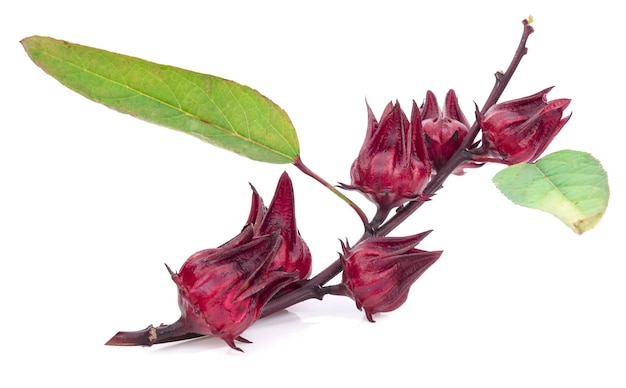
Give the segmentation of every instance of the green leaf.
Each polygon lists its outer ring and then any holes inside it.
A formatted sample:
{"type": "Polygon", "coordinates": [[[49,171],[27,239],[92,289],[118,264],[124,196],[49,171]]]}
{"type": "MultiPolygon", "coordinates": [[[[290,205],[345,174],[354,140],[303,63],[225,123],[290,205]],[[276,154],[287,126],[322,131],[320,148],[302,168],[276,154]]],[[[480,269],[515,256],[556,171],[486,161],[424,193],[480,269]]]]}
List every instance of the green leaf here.
{"type": "Polygon", "coordinates": [[[69,88],[92,100],[103,104],[115,110],[132,115],[141,119],[190,134],[216,146],[226,149],[255,160],[272,163],[292,163],[299,157],[299,144],[295,130],[287,114],[278,106],[255,90],[243,85],[217,77],[159,64],[128,56],[45,37],[33,36],[21,41],[31,59],[46,72],[69,88]]]}
{"type": "Polygon", "coordinates": [[[591,229],[600,221],[607,207],[610,193],[607,174],[598,160],[588,153],[570,150],[563,150],[546,156],[533,163],[523,163],[507,167],[494,176],[493,181],[505,196],[517,204],[527,207],[545,211],[557,217],[575,232],[581,234],[591,229]]]}

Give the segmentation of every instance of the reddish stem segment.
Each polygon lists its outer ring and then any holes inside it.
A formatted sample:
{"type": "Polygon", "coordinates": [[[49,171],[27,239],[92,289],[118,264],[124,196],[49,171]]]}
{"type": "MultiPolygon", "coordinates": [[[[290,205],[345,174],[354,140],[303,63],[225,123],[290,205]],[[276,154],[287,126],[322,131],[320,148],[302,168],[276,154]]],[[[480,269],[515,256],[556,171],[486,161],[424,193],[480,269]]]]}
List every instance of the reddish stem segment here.
{"type": "Polygon", "coordinates": [[[311,177],[320,183],[347,203],[351,207],[353,208],[365,226],[369,225],[367,217],[360,207],[339,191],[337,189],[307,167],[298,156],[293,165],[303,172],[305,174],[311,177]]]}
{"type": "Polygon", "coordinates": [[[126,332],[121,331],[114,335],[105,345],[124,346],[151,346],[155,344],[171,342],[195,338],[203,335],[190,332],[182,320],[180,320],[168,325],[161,325],[157,327],[150,325],[146,328],[142,330],[126,332]]]}

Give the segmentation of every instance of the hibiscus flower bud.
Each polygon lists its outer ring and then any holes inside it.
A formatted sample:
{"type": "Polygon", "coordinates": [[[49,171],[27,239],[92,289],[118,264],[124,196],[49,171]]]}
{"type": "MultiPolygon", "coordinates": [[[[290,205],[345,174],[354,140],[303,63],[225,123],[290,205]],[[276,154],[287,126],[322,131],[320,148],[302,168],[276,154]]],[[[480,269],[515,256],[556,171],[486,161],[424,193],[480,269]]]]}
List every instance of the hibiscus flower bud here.
{"type": "Polygon", "coordinates": [[[263,306],[280,290],[298,280],[297,274],[270,269],[271,264],[282,244],[282,238],[278,232],[254,238],[252,226],[248,224],[239,235],[219,248],[203,250],[193,255],[184,263],[179,272],[175,273],[168,267],[171,276],[178,288],[178,299],[181,312],[181,320],[189,332],[220,337],[232,348],[241,351],[235,344],[234,340],[249,342],[239,335],[259,318],[263,306]]]}
{"type": "Polygon", "coordinates": [[[482,145],[476,152],[476,161],[495,161],[510,165],[527,162],[532,162],[540,156],[572,115],[562,118],[562,114],[572,100],[566,99],[559,99],[548,102],[547,93],[553,88],[547,88],[533,95],[526,97],[493,105],[484,114],[476,113],[482,132],[482,145]]]}
{"type": "Polygon", "coordinates": [[[351,248],[342,243],[343,253],[341,257],[343,268],[342,283],[348,296],[355,300],[358,310],[363,309],[369,322],[374,322],[372,315],[378,312],[387,312],[395,310],[406,301],[410,287],[441,255],[441,251],[428,252],[414,248],[430,231],[414,235],[405,237],[381,237],[371,238],[362,242],[351,248]]]}
{"type": "Polygon", "coordinates": [[[265,207],[262,199],[253,186],[252,202],[247,224],[253,224],[254,235],[259,236],[277,232],[282,236],[283,242],[277,254],[273,260],[270,269],[280,269],[286,272],[298,272],[300,279],[307,279],[312,269],[312,258],[309,248],[301,236],[296,224],[293,185],[286,171],[281,176],[277,185],[275,193],[269,208],[265,207]]]}
{"type": "Polygon", "coordinates": [[[442,111],[440,111],[437,101],[433,93],[428,90],[425,101],[421,108],[422,125],[425,137],[428,154],[433,164],[434,171],[440,169],[451,157],[456,152],[469,130],[470,126],[466,118],[461,110],[454,90],[450,90],[446,96],[445,103],[442,111]]]}
{"type": "Polygon", "coordinates": [[[419,110],[414,101],[410,123],[398,102],[394,104],[390,102],[385,109],[379,123],[368,105],[368,125],[365,140],[360,151],[351,168],[351,185],[342,184],[342,188],[358,190],[378,206],[379,213],[387,214],[389,210],[421,195],[430,178],[431,165],[427,155],[419,110]]]}

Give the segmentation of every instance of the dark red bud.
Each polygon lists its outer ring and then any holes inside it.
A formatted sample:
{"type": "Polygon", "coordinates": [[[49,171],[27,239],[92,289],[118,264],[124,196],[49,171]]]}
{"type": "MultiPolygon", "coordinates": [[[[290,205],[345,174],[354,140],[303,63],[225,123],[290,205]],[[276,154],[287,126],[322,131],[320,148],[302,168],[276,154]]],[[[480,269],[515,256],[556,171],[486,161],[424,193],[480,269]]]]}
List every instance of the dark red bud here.
{"type": "Polygon", "coordinates": [[[221,337],[233,349],[240,350],[234,343],[234,339],[246,341],[239,335],[259,318],[263,306],[278,292],[291,283],[297,281],[297,274],[271,270],[269,268],[282,243],[282,237],[277,233],[251,239],[251,226],[248,226],[234,239],[218,248],[201,251],[193,255],[184,263],[179,272],[175,273],[168,269],[179,290],[179,304],[181,311],[181,319],[190,332],[221,337]]]}
{"type": "Polygon", "coordinates": [[[358,190],[374,203],[384,212],[420,196],[430,177],[430,162],[427,156],[419,110],[414,101],[410,122],[400,107],[399,103],[393,104],[389,102],[378,123],[368,105],[368,125],[365,140],[360,151],[351,168],[351,185],[340,185],[344,188],[358,190]]]}
{"type": "Polygon", "coordinates": [[[349,296],[354,299],[358,308],[364,310],[368,320],[373,322],[372,315],[378,312],[387,312],[395,310],[406,301],[410,287],[441,255],[441,251],[429,252],[414,248],[429,232],[405,237],[379,237],[366,240],[351,248],[343,244],[343,253],[341,257],[343,268],[343,284],[349,296]]]}
{"type": "Polygon", "coordinates": [[[440,112],[434,94],[430,91],[427,92],[426,99],[421,109],[422,113],[422,124],[424,132],[428,154],[433,164],[433,168],[434,172],[442,167],[458,149],[461,143],[469,131],[469,123],[460,108],[455,92],[451,89],[447,94],[443,112],[440,112]]]}
{"type": "Polygon", "coordinates": [[[559,99],[547,102],[547,94],[553,88],[547,88],[533,95],[518,99],[496,104],[486,111],[484,115],[478,113],[477,117],[483,133],[481,146],[476,152],[476,161],[495,161],[510,165],[527,162],[534,162],[545,150],[568,120],[571,115],[563,118],[563,112],[570,103],[570,99],[559,99]]]}

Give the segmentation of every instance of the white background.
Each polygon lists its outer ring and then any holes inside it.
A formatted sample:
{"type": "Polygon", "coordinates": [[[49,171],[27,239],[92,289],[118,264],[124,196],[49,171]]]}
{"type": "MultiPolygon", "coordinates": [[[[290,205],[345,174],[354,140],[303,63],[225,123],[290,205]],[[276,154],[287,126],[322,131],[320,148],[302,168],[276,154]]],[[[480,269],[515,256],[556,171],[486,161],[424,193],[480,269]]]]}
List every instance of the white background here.
{"type": "MultiPolygon", "coordinates": [[[[622,17],[611,1],[597,0],[587,5],[550,1],[372,2],[180,1],[110,2],[28,1],[2,3],[1,41],[0,212],[1,307],[0,386],[205,386],[226,385],[323,386],[348,383],[352,386],[489,387],[626,387],[626,269],[624,249],[624,65],[622,17]],[[481,106],[493,85],[493,72],[507,67],[522,31],[521,19],[533,14],[535,31],[528,41],[529,50],[503,99],[518,98],[555,84],[550,98],[572,98],[573,117],[547,152],[571,148],[590,152],[600,159],[609,173],[612,195],[608,212],[597,228],[582,236],[575,235],[552,216],[513,205],[494,188],[490,179],[501,167],[492,165],[449,180],[444,189],[394,234],[399,235],[435,229],[420,247],[445,250],[444,255],[412,288],[408,301],[396,312],[378,315],[371,325],[349,299],[329,296],[323,301],[308,301],[255,324],[244,335],[255,343],[240,345],[246,353],[235,352],[215,338],[144,348],[107,347],[103,345],[117,330],[134,330],[177,319],[176,290],[162,263],[177,268],[195,251],[221,244],[239,231],[248,214],[251,181],[268,203],[281,171],[288,171],[295,184],[299,228],[314,254],[315,273],[337,258],[338,238],[358,239],[361,226],[351,210],[324,188],[289,165],[268,165],[247,160],[188,136],[114,112],[68,90],[35,66],[25,54],[18,40],[36,33],[227,78],[255,87],[286,110],[297,127],[304,163],[331,182],[349,181],[349,167],[362,142],[366,124],[365,98],[378,117],[388,101],[398,99],[407,111],[413,98],[420,104],[429,88],[442,100],[449,87],[455,89],[468,119],[473,117],[474,101],[481,106]]],[[[354,193],[353,197],[370,215],[374,207],[354,193]]]]}

